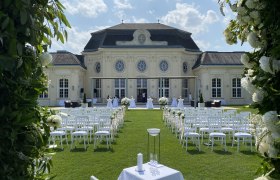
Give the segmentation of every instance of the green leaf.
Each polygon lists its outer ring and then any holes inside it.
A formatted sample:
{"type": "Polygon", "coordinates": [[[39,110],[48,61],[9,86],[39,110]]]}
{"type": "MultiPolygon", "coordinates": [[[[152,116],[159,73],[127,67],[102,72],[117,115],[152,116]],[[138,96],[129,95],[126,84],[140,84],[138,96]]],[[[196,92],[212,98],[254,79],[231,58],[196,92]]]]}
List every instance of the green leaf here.
{"type": "Polygon", "coordinates": [[[1,27],[2,30],[6,29],[6,28],[9,23],[10,19],[9,17],[6,17],[4,21],[2,22],[1,27]]]}
{"type": "Polygon", "coordinates": [[[27,20],[27,13],[25,9],[21,9],[20,14],[20,21],[22,25],[26,24],[27,20]]]}

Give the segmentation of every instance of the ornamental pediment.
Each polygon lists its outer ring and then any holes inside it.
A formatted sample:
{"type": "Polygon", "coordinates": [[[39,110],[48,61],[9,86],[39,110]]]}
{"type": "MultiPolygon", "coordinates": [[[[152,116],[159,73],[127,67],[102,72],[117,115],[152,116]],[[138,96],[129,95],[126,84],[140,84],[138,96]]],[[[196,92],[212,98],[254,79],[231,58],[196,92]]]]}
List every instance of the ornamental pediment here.
{"type": "Polygon", "coordinates": [[[133,40],[131,41],[116,41],[116,45],[121,46],[131,46],[136,45],[134,46],[145,45],[153,45],[162,46],[166,46],[168,45],[167,41],[153,41],[150,39],[151,35],[149,31],[145,29],[137,29],[139,30],[135,30],[135,32],[133,34],[133,40]]]}

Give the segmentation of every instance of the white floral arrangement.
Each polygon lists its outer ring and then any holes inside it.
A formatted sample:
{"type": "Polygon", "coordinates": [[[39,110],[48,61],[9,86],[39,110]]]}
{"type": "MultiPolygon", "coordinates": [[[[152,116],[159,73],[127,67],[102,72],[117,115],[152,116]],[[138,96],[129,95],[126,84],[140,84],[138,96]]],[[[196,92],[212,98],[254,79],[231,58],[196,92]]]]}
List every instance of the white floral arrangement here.
{"type": "Polygon", "coordinates": [[[274,21],[275,16],[279,17],[280,13],[270,10],[274,8],[275,4],[268,0],[238,0],[233,3],[230,1],[224,0],[219,1],[222,10],[227,3],[235,14],[236,12],[236,18],[231,20],[224,32],[227,44],[232,44],[237,43],[237,38],[242,42],[248,42],[251,47],[254,48],[254,52],[248,52],[241,56],[241,61],[245,68],[245,72],[244,76],[241,80],[241,86],[251,94],[254,107],[259,110],[258,116],[253,116],[251,122],[255,131],[251,131],[256,135],[256,147],[260,154],[264,156],[262,164],[258,171],[263,174],[258,179],[279,179],[280,173],[278,169],[280,162],[280,128],[279,107],[278,97],[280,90],[278,83],[280,69],[279,48],[279,44],[280,40],[277,33],[267,36],[267,32],[276,32],[279,28],[279,21],[274,21]]]}
{"type": "Polygon", "coordinates": [[[121,105],[128,106],[130,105],[130,99],[126,97],[125,97],[121,99],[121,105]]]}
{"type": "Polygon", "coordinates": [[[185,119],[185,114],[181,114],[181,118],[184,119],[185,119]]]}
{"type": "Polygon", "coordinates": [[[160,97],[162,98],[159,98],[158,103],[159,101],[159,105],[167,105],[168,103],[168,98],[164,97],[160,97]]]}
{"type": "Polygon", "coordinates": [[[57,127],[61,127],[62,119],[59,115],[52,115],[48,117],[46,123],[47,121],[47,123],[49,126],[57,128],[57,127]]]}
{"type": "Polygon", "coordinates": [[[182,112],[181,111],[177,111],[177,115],[180,116],[181,116],[182,112]]]}

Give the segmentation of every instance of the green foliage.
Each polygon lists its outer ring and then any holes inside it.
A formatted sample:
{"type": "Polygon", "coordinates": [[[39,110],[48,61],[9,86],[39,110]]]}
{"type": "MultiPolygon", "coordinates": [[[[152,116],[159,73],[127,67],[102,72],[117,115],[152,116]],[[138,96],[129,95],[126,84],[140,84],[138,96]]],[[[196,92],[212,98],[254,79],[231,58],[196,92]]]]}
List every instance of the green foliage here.
{"type": "Polygon", "coordinates": [[[51,163],[50,158],[46,155],[48,151],[46,147],[49,135],[49,128],[46,124],[46,119],[50,112],[46,109],[39,107],[37,103],[38,95],[46,89],[46,80],[41,63],[37,58],[43,50],[47,52],[47,46],[51,44],[50,38],[55,37],[63,42],[65,37],[67,37],[66,31],[61,32],[59,28],[63,25],[70,27],[70,26],[63,13],[64,8],[60,2],[56,0],[1,0],[0,7],[0,104],[0,130],[1,134],[0,139],[0,175],[1,179],[46,179],[45,171],[50,169],[51,163]]]}
{"type": "Polygon", "coordinates": [[[201,103],[205,102],[204,101],[202,94],[203,93],[200,93],[199,98],[199,102],[201,103]]]}
{"type": "MultiPolygon", "coordinates": [[[[238,38],[242,43],[247,41],[254,49],[254,51],[247,54],[249,58],[248,63],[246,59],[242,59],[245,66],[244,76],[249,79],[249,84],[253,85],[255,89],[253,96],[255,99],[252,107],[258,109],[258,113],[262,115],[270,111],[276,111],[279,116],[280,108],[279,104],[280,100],[280,28],[279,30],[280,20],[278,17],[280,16],[280,4],[278,0],[241,0],[235,1],[227,0],[219,1],[221,9],[227,4],[229,5],[232,11],[236,13],[236,19],[231,20],[228,26],[224,32],[228,44],[237,43],[238,38]],[[257,93],[261,91],[263,93],[257,93]]],[[[279,179],[280,175],[280,143],[274,136],[272,142],[268,143],[271,149],[276,148],[278,151],[278,157],[273,157],[269,156],[269,150],[264,158],[263,162],[258,171],[264,174],[271,172],[270,176],[279,179]]],[[[270,133],[268,134],[276,133],[280,130],[279,126],[275,125],[271,128],[266,123],[266,127],[270,133]]],[[[278,122],[280,122],[279,117],[278,118],[278,122]]]]}
{"type": "Polygon", "coordinates": [[[86,93],[84,93],[83,98],[83,103],[87,103],[87,99],[86,101],[87,97],[86,99],[86,93]]]}

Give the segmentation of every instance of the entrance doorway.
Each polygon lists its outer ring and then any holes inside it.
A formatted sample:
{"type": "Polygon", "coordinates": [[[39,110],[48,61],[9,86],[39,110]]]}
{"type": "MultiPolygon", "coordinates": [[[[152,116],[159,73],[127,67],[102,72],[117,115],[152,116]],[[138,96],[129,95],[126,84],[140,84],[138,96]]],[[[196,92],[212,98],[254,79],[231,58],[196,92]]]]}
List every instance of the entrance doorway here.
{"type": "Polygon", "coordinates": [[[147,89],[137,89],[137,102],[144,102],[142,103],[147,102],[147,89]]]}
{"type": "Polygon", "coordinates": [[[137,102],[147,102],[147,79],[137,79],[137,102]]]}

